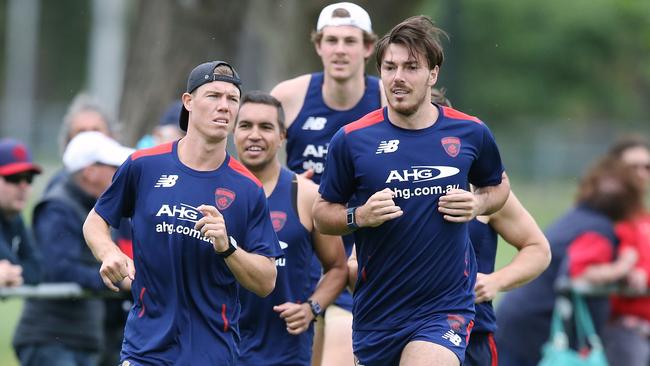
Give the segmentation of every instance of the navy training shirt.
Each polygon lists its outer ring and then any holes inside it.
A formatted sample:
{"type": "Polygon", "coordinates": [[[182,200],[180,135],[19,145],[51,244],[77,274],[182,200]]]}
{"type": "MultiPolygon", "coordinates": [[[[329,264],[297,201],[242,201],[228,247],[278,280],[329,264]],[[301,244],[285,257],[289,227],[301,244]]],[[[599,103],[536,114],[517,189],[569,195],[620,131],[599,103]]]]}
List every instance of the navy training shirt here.
{"type": "Polygon", "coordinates": [[[121,358],[137,365],[211,364],[235,365],[238,352],[239,335],[238,324],[240,309],[238,283],[223,259],[215,253],[211,241],[193,227],[203,215],[196,208],[202,204],[215,205],[224,217],[228,234],[241,249],[268,257],[280,257],[282,253],[272,226],[265,196],[260,182],[238,162],[228,155],[220,167],[213,171],[196,171],[182,164],[178,158],[177,141],[134,153],[118,170],[111,185],[98,201],[95,207],[96,212],[113,227],[117,227],[122,217],[131,217],[133,229],[133,252],[136,274],[131,288],[135,302],[129,314],[125,329],[121,358]]]}
{"type": "Polygon", "coordinates": [[[242,309],[240,321],[241,341],[241,355],[237,365],[243,366],[272,365],[298,365],[309,366],[311,361],[313,334],[313,327],[298,335],[288,334],[285,320],[273,310],[273,306],[287,302],[304,303],[314,291],[317,282],[310,275],[310,263],[314,252],[311,233],[301,224],[296,208],[292,204],[296,194],[297,184],[292,182],[297,178],[294,173],[282,167],[276,186],[268,199],[271,218],[281,246],[284,251],[284,257],[276,259],[277,277],[275,289],[268,297],[261,298],[243,288],[240,294],[242,309]]]}
{"type": "MultiPolygon", "coordinates": [[[[365,76],[365,91],[358,103],[349,110],[335,110],[326,105],[323,99],[322,89],[324,78],[323,72],[312,74],[302,107],[297,116],[287,130],[286,152],[287,156],[287,167],[294,172],[301,173],[311,168],[315,171],[312,180],[319,185],[325,166],[329,143],[334,134],[343,126],[359,119],[368,113],[381,107],[381,97],[380,80],[372,76],[365,76]]],[[[347,310],[352,312],[352,294],[345,288],[333,303],[347,310]]],[[[317,258],[313,257],[312,262],[312,275],[316,281],[321,277],[321,266],[317,258]]],[[[346,256],[350,257],[354,242],[353,236],[343,236],[346,256]]]]}
{"type": "Polygon", "coordinates": [[[381,107],[381,97],[378,77],[365,76],[365,83],[366,87],[363,95],[359,102],[351,109],[342,111],[333,109],[326,105],[323,99],[322,90],[324,74],[320,72],[312,74],[302,108],[287,130],[286,152],[287,156],[287,167],[294,172],[301,173],[311,168],[314,172],[313,181],[319,184],[325,167],[329,143],[334,134],[343,126],[359,119],[368,113],[381,107]]]}
{"type": "Polygon", "coordinates": [[[366,202],[371,195],[388,187],[395,193],[394,202],[405,212],[401,217],[384,223],[376,228],[361,228],[354,233],[359,263],[358,279],[354,295],[354,330],[384,330],[400,328],[443,313],[474,310],[473,288],[476,274],[475,258],[472,252],[466,223],[447,222],[438,211],[438,198],[448,190],[454,188],[469,189],[469,182],[479,187],[500,184],[503,167],[495,141],[489,130],[480,120],[450,108],[439,106],[439,118],[432,126],[417,131],[399,128],[389,121],[386,108],[375,111],[339,130],[331,141],[327,163],[320,189],[321,197],[330,202],[345,204],[355,195],[358,202],[366,202]]]}

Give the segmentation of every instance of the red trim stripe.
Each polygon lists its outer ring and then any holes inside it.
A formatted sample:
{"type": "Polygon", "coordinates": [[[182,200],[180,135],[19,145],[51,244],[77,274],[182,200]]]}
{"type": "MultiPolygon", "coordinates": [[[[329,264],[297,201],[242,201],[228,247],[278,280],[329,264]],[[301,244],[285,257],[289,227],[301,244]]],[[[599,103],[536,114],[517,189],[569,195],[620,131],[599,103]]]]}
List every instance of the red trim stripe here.
{"type": "Polygon", "coordinates": [[[232,169],[248,178],[255,183],[258,187],[262,187],[262,183],[243,165],[235,159],[231,157],[229,161],[228,166],[232,169]]]}
{"type": "Polygon", "coordinates": [[[496,343],[494,339],[493,333],[489,333],[488,336],[488,342],[491,355],[491,366],[498,366],[498,355],[496,343]]]}
{"type": "Polygon", "coordinates": [[[147,288],[143,287],[140,292],[139,299],[141,306],[141,310],[138,314],[138,318],[140,318],[144,315],[146,310],[145,305],[143,301],[143,298],[147,288]]]}
{"type": "Polygon", "coordinates": [[[443,106],[442,108],[443,114],[444,116],[449,118],[456,119],[467,120],[479,123],[482,123],[482,121],[476,117],[464,113],[449,107],[443,106]]]}
{"type": "Polygon", "coordinates": [[[347,124],[344,128],[345,133],[347,134],[356,130],[362,129],[378,123],[384,121],[383,112],[383,108],[369,113],[360,119],[354,122],[347,124]]]}
{"type": "Polygon", "coordinates": [[[227,332],[229,327],[229,323],[226,312],[226,304],[222,304],[221,316],[224,323],[224,332],[227,332]]]}
{"type": "Polygon", "coordinates": [[[472,319],[468,325],[467,324],[466,333],[466,344],[469,344],[470,335],[474,325],[474,321],[472,319]]]}
{"type": "Polygon", "coordinates": [[[161,154],[169,153],[172,151],[173,141],[168,143],[162,144],[154,147],[145,149],[139,150],[135,152],[131,155],[131,160],[134,161],[139,158],[146,156],[160,155],[161,154]]]}

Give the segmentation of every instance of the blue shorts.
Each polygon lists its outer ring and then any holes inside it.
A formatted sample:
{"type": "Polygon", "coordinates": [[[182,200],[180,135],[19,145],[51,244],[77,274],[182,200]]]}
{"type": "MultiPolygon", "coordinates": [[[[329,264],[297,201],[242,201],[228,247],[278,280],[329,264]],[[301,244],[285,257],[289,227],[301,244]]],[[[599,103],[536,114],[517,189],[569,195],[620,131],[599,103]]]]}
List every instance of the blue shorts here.
{"type": "Polygon", "coordinates": [[[399,364],[402,351],[410,341],[425,341],[442,346],[452,351],[463,364],[468,337],[473,325],[473,312],[459,314],[446,314],[435,317],[427,321],[421,321],[400,329],[363,331],[353,330],[353,347],[355,356],[358,365],[369,366],[393,366],[399,364]]]}
{"type": "Polygon", "coordinates": [[[492,332],[472,332],[466,351],[465,360],[462,366],[499,366],[496,343],[492,332]]]}

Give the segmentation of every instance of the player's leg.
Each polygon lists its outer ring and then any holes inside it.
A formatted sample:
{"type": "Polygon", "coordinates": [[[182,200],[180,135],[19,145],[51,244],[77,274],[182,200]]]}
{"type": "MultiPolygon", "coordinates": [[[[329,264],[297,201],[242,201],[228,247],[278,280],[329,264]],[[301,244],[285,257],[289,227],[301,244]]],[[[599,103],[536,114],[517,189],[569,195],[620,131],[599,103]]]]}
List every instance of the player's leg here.
{"type": "Polygon", "coordinates": [[[354,365],[354,357],[352,349],[352,313],[335,305],[330,305],[325,312],[324,333],[324,340],[322,354],[322,366],[354,365]]]}
{"type": "Polygon", "coordinates": [[[314,325],[314,335],[312,349],[312,359],[311,366],[321,366],[322,362],[323,353],[324,333],[324,316],[320,314],[314,325]]]}
{"type": "Polygon", "coordinates": [[[447,348],[437,344],[424,341],[415,340],[408,343],[402,352],[400,360],[400,366],[459,366],[460,362],[456,354],[447,348]]]}

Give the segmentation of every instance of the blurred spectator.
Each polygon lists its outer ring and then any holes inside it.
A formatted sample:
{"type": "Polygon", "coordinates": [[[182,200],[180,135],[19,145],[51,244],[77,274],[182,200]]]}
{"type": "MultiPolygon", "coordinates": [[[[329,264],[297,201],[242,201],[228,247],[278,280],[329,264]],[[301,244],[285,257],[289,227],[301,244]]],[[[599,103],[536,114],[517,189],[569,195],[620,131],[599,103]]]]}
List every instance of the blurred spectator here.
{"type": "MultiPolygon", "coordinates": [[[[99,100],[86,93],[79,93],[71,102],[64,117],[59,132],[59,146],[62,153],[72,138],[81,132],[96,131],[110,137],[114,136],[116,129],[116,123],[114,119],[106,110],[99,100]]],[[[106,308],[105,326],[106,340],[106,346],[103,351],[101,365],[106,366],[118,364],[123,332],[129,307],[133,304],[131,300],[107,299],[104,300],[106,308]]],[[[114,230],[113,235],[121,250],[128,255],[132,256],[131,228],[129,220],[125,219],[119,230],[114,230]]],[[[56,172],[47,184],[45,190],[45,194],[58,182],[66,178],[68,172],[63,168],[56,172]]]]}
{"type": "Polygon", "coordinates": [[[73,100],[69,106],[65,115],[64,114],[62,125],[59,131],[59,147],[62,154],[68,144],[78,133],[89,131],[97,131],[111,137],[114,135],[115,123],[113,119],[104,108],[99,101],[90,95],[83,93],[79,93],[73,100]]]}
{"type": "MultiPolygon", "coordinates": [[[[113,137],[114,124],[113,120],[97,100],[88,94],[80,93],[73,100],[69,106],[63,118],[62,124],[59,130],[59,148],[62,154],[69,142],[79,133],[89,131],[95,131],[100,132],[110,137],[113,137]]],[[[53,186],[67,174],[65,169],[59,169],[46,184],[45,193],[50,190],[53,186]]]]}
{"type": "MultiPolygon", "coordinates": [[[[63,160],[67,173],[47,191],[34,209],[33,224],[35,235],[43,255],[43,278],[45,282],[75,282],[87,289],[103,290],[105,286],[99,274],[99,264],[86,245],[82,232],[82,227],[86,217],[100,195],[108,186],[116,170],[132,151],[98,131],[80,133],[71,140],[65,150],[63,160]]],[[[104,305],[102,299],[84,299],[80,300],[27,300],[14,339],[14,346],[22,365],[97,365],[100,351],[104,341],[103,333],[104,305]]]]}
{"type": "Polygon", "coordinates": [[[23,284],[34,284],[39,281],[40,273],[38,260],[30,233],[25,226],[21,214],[26,205],[31,193],[32,182],[35,175],[41,173],[41,168],[32,162],[30,153],[25,145],[13,139],[1,139],[0,144],[0,278],[0,287],[10,286],[19,286],[23,284]]]}
{"type": "Polygon", "coordinates": [[[163,115],[162,115],[158,125],[153,130],[152,134],[143,136],[138,142],[136,146],[137,149],[147,148],[169,142],[175,141],[183,137],[186,133],[179,128],[179,119],[182,106],[182,102],[179,100],[171,103],[163,115]]]}
{"type": "MultiPolygon", "coordinates": [[[[625,277],[636,261],[636,251],[623,249],[616,258],[617,241],[614,231],[614,222],[628,217],[638,210],[641,194],[641,188],[633,170],[614,159],[603,159],[589,169],[581,181],[578,190],[577,204],[547,229],[545,233],[551,245],[552,259],[550,266],[541,276],[527,285],[505,294],[497,309],[497,343],[499,347],[499,366],[535,366],[540,361],[542,344],[549,338],[551,317],[556,297],[554,286],[558,278],[566,277],[594,284],[611,283],[625,277]]],[[[588,304],[596,329],[599,335],[610,313],[608,296],[590,298],[588,304]]]]}
{"type": "MultiPolygon", "coordinates": [[[[612,314],[604,333],[604,342],[609,361],[611,366],[650,366],[650,297],[634,297],[612,296],[612,314]]],[[[616,224],[616,234],[619,240],[621,249],[630,248],[637,251],[639,257],[634,269],[626,277],[627,285],[639,291],[645,291],[649,284],[648,280],[650,271],[650,212],[644,207],[630,219],[616,224]]],[[[625,137],[616,142],[609,151],[610,156],[621,161],[634,169],[646,192],[650,182],[650,145],[647,141],[639,137],[625,137]]]]}

